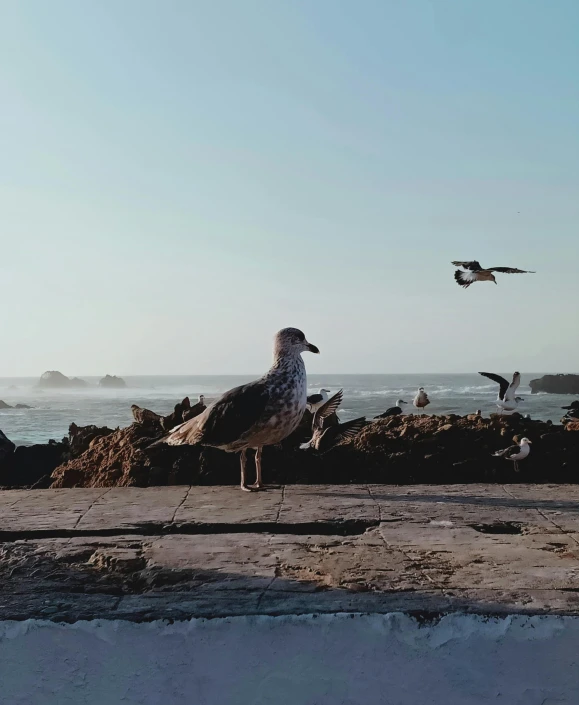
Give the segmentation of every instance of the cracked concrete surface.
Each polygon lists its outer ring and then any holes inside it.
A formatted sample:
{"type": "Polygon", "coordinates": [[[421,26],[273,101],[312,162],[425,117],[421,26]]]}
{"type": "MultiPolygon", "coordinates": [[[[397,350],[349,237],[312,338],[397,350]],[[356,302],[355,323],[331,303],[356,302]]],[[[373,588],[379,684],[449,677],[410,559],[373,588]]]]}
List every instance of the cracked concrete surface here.
{"type": "Polygon", "coordinates": [[[0,491],[0,619],[40,618],[68,621],[101,617],[139,621],[253,614],[297,614],[323,612],[408,612],[430,614],[464,611],[488,614],[523,613],[579,614],[579,485],[421,485],[400,487],[388,485],[306,486],[290,485],[248,495],[233,487],[177,487],[0,491]]]}

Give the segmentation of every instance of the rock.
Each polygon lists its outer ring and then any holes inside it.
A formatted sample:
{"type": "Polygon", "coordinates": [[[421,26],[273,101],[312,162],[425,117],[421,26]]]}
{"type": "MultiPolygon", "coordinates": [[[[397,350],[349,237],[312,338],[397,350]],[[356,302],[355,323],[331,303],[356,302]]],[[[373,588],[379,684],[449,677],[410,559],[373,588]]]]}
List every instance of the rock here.
{"type": "Polygon", "coordinates": [[[45,480],[42,486],[47,487],[50,483],[50,476],[54,469],[61,464],[67,456],[68,450],[68,440],[64,438],[62,442],[50,441],[46,444],[40,444],[29,446],[19,446],[2,464],[0,461],[0,486],[7,487],[23,487],[38,486],[39,481],[45,480]]]}
{"type": "Polygon", "coordinates": [[[112,376],[108,374],[100,380],[98,384],[99,387],[113,389],[121,389],[127,387],[126,382],[121,378],[116,376],[112,376]]]}
{"type": "Polygon", "coordinates": [[[18,403],[12,408],[17,409],[30,409],[35,408],[28,405],[20,403],[18,403]]]}
{"type": "Polygon", "coordinates": [[[55,389],[76,388],[80,388],[88,386],[86,381],[78,378],[69,378],[58,371],[46,371],[40,378],[38,385],[41,389],[55,389]]]}
{"type": "Polygon", "coordinates": [[[11,456],[15,449],[15,444],[10,441],[0,429],[0,469],[9,456],[11,456]]]}
{"type": "Polygon", "coordinates": [[[69,457],[74,458],[79,456],[87,450],[94,439],[103,437],[112,434],[113,430],[107,427],[99,427],[92,425],[80,427],[73,423],[69,427],[69,457]]]}
{"type": "Polygon", "coordinates": [[[540,392],[558,394],[579,394],[579,375],[575,374],[558,374],[554,375],[546,375],[538,379],[531,380],[530,385],[532,394],[540,392]]]}
{"type": "MultiPolygon", "coordinates": [[[[452,416],[452,423],[448,423],[448,417],[422,416],[390,417],[367,424],[357,436],[321,455],[313,451],[298,451],[298,445],[311,436],[311,415],[307,411],[297,431],[277,446],[264,448],[264,470],[268,482],[330,484],[353,483],[388,483],[392,484],[478,482],[575,482],[579,480],[573,468],[579,467],[579,432],[579,424],[570,423],[565,427],[545,422],[528,420],[518,415],[491,418],[452,416]],[[492,457],[492,453],[525,435],[534,442],[531,453],[515,479],[513,465],[501,458],[492,457]]],[[[175,406],[174,413],[164,419],[146,409],[142,422],[93,437],[80,455],[71,450],[65,460],[52,474],[52,487],[74,487],[142,486],[176,484],[239,484],[239,456],[210,448],[160,446],[150,447],[165,431],[160,422],[167,427],[178,424],[188,409],[188,398],[175,406]]]]}
{"type": "Polygon", "coordinates": [[[137,424],[148,427],[158,433],[163,429],[162,425],[163,417],[156,413],[148,409],[142,408],[135,404],[134,403],[131,407],[132,414],[134,419],[137,424]]]}
{"type": "Polygon", "coordinates": [[[12,408],[12,407],[2,400],[0,400],[0,409],[8,409],[12,408]]]}

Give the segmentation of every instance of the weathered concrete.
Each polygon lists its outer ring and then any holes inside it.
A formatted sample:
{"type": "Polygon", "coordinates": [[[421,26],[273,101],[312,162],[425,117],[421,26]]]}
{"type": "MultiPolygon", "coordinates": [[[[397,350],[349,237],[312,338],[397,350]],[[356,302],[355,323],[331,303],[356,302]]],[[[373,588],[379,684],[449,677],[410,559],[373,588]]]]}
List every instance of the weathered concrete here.
{"type": "Polygon", "coordinates": [[[248,495],[232,487],[174,487],[8,491],[0,493],[0,620],[36,617],[68,621],[101,617],[138,621],[259,614],[270,615],[349,612],[406,612],[437,613],[463,611],[490,614],[579,614],[579,486],[545,485],[384,486],[378,485],[318,486],[290,485],[248,495]]]}

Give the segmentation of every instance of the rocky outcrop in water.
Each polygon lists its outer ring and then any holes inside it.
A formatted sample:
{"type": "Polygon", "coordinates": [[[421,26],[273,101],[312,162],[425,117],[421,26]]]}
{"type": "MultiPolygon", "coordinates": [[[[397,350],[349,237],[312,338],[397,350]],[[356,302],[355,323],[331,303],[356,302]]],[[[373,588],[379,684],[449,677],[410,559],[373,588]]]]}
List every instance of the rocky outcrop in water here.
{"type": "MultiPolygon", "coordinates": [[[[391,483],[395,484],[473,482],[579,482],[579,424],[555,425],[550,422],[534,421],[514,413],[510,416],[434,416],[402,415],[368,423],[355,438],[339,445],[322,455],[315,452],[299,450],[297,445],[310,437],[311,417],[305,416],[301,427],[280,445],[264,449],[264,473],[266,482],[301,483],[391,483]],[[508,445],[525,435],[533,441],[532,453],[521,465],[521,472],[515,473],[512,462],[491,456],[493,452],[508,445]]],[[[239,484],[239,462],[237,454],[229,454],[210,448],[159,445],[151,448],[151,443],[163,435],[162,421],[135,424],[93,440],[85,452],[56,468],[52,476],[52,487],[74,487],[141,486],[175,484],[239,484]]]]}
{"type": "Polygon", "coordinates": [[[0,410],[3,409],[29,409],[34,408],[25,404],[17,403],[16,405],[12,406],[8,404],[2,400],[0,400],[0,410]]]}
{"type": "Polygon", "coordinates": [[[530,381],[531,392],[534,393],[571,394],[579,394],[579,375],[573,374],[558,374],[554,375],[544,375],[543,377],[530,381]]]}
{"type": "Polygon", "coordinates": [[[127,387],[126,382],[121,378],[116,376],[112,376],[108,374],[100,380],[98,384],[99,387],[110,389],[122,389],[127,387]]]}
{"type": "Polygon", "coordinates": [[[42,389],[59,389],[82,388],[88,386],[87,382],[78,378],[69,378],[60,372],[58,371],[48,371],[42,374],[37,386],[42,389]]]}

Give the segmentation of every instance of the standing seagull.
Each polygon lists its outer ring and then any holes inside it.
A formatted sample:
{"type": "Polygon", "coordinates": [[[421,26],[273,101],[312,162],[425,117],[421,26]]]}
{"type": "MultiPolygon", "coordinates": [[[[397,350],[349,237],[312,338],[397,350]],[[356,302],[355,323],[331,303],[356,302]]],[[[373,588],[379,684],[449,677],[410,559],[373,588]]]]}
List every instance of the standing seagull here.
{"type": "Polygon", "coordinates": [[[306,408],[307,390],[305,365],[300,354],[305,351],[319,353],[318,348],[307,341],[303,332],[294,328],[285,328],[276,334],[274,344],[274,359],[271,369],[259,380],[237,387],[227,392],[198,416],[177,427],[166,437],[160,441],[172,445],[197,445],[214,447],[229,452],[241,451],[241,488],[246,491],[262,488],[261,456],[263,446],[278,444],[298,427],[306,408]],[[247,448],[255,448],[256,480],[254,486],[248,486],[246,480],[247,448]]]}
{"type": "Polygon", "coordinates": [[[525,459],[529,454],[531,441],[524,436],[519,443],[508,448],[496,452],[492,455],[496,457],[501,457],[514,462],[514,468],[517,473],[519,471],[518,462],[525,459]]]}
{"type": "Polygon", "coordinates": [[[314,394],[307,397],[307,407],[313,415],[328,399],[328,395],[330,392],[330,390],[323,388],[320,389],[318,394],[314,394]]]}
{"type": "Polygon", "coordinates": [[[452,265],[462,268],[456,270],[454,276],[457,283],[464,288],[468,288],[473,283],[477,281],[492,281],[496,284],[496,280],[492,272],[509,273],[536,273],[531,271],[516,269],[518,268],[503,267],[483,268],[478,261],[453,261],[452,265]]]}
{"type": "Polygon", "coordinates": [[[355,436],[363,426],[366,420],[364,416],[344,423],[340,423],[326,426],[326,419],[337,411],[342,401],[343,395],[342,390],[340,390],[321,406],[316,412],[313,421],[313,434],[311,440],[300,445],[300,449],[305,450],[309,448],[313,448],[323,453],[327,451],[341,440],[355,436]]]}
{"type": "Polygon", "coordinates": [[[514,373],[511,384],[501,376],[496,374],[484,372],[479,372],[479,374],[499,383],[499,392],[497,397],[496,404],[502,415],[505,411],[509,414],[513,412],[517,409],[518,402],[524,400],[516,395],[516,391],[519,386],[521,376],[519,372],[514,373]]]}
{"type": "Polygon", "coordinates": [[[400,415],[403,413],[402,404],[406,404],[408,402],[398,399],[395,406],[389,408],[381,414],[374,417],[375,419],[386,418],[392,416],[400,415]]]}
{"type": "Polygon", "coordinates": [[[420,387],[417,392],[413,400],[413,404],[415,408],[418,408],[424,410],[427,405],[431,403],[426,392],[425,392],[423,387],[420,387]]]}

